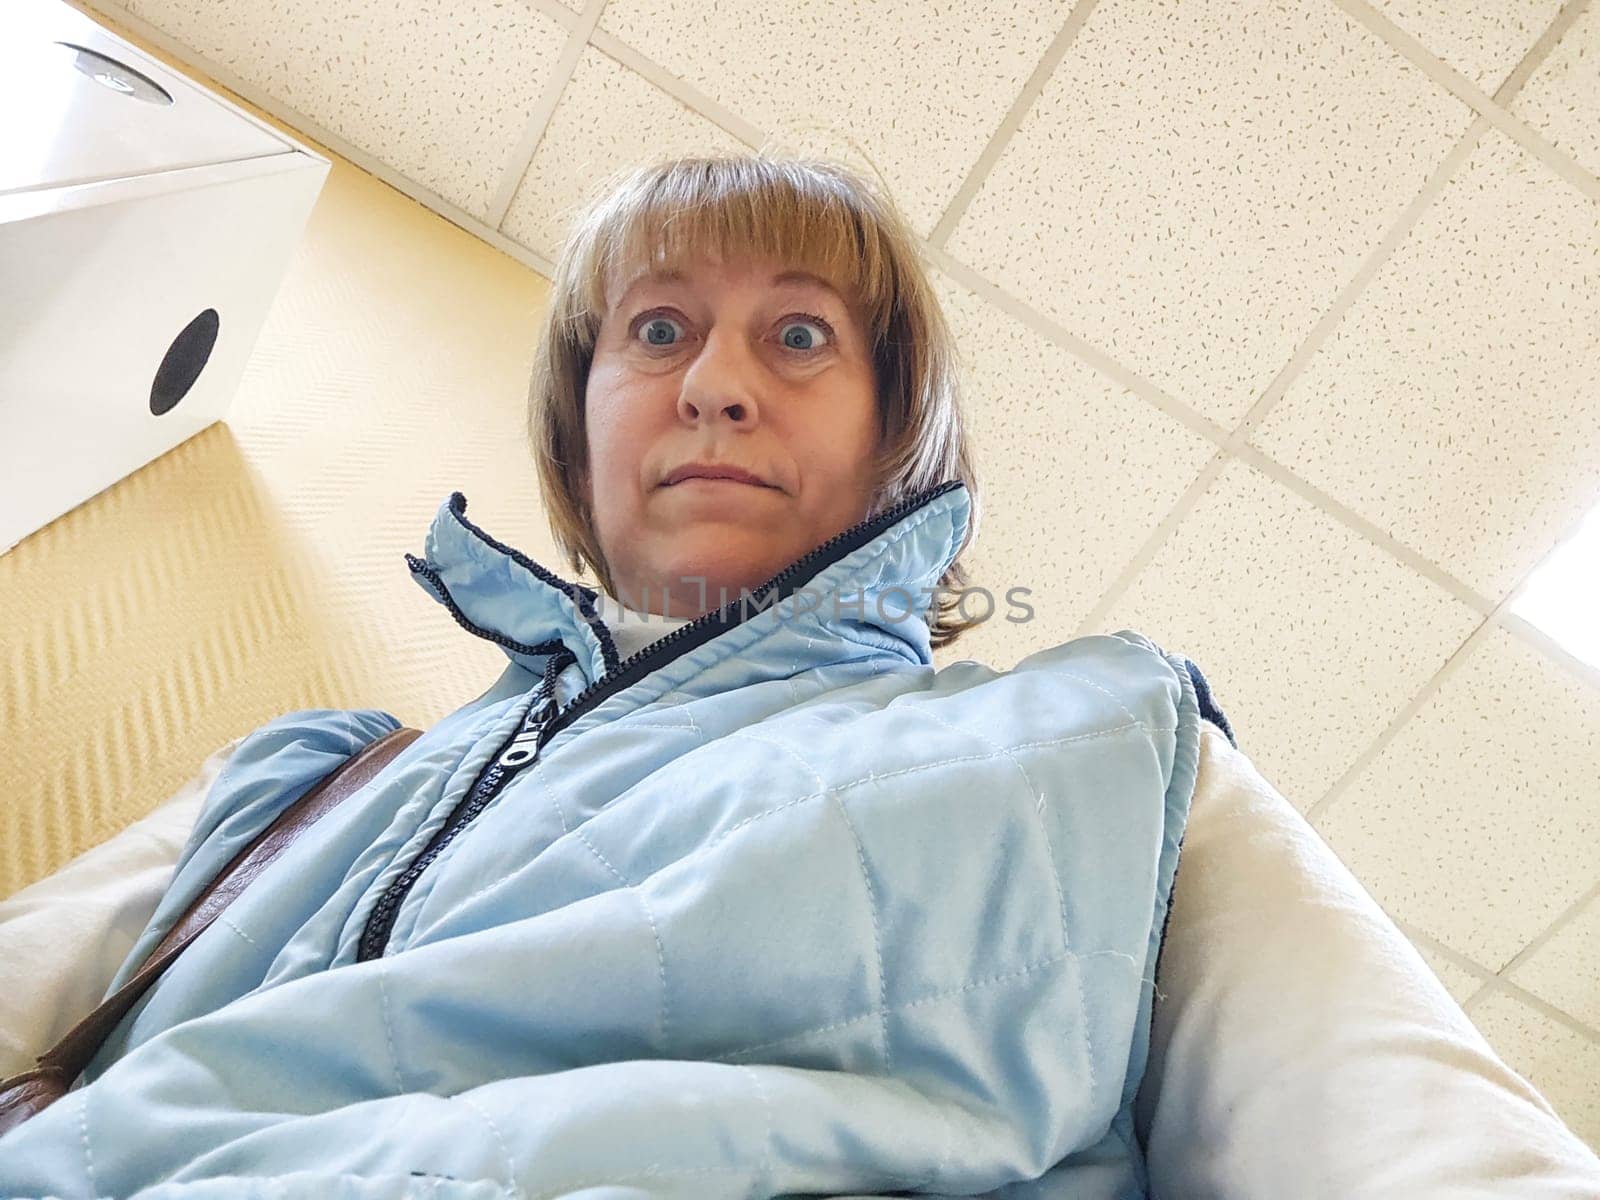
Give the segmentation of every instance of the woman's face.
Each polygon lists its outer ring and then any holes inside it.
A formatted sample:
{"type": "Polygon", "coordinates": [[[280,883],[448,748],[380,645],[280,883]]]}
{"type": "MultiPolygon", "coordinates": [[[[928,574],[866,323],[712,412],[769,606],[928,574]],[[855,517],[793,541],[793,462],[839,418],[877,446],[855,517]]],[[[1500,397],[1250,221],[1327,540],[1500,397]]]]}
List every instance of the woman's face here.
{"type": "Polygon", "coordinates": [[[873,495],[872,457],[877,447],[877,410],[871,357],[860,314],[826,283],[810,278],[784,278],[782,264],[745,259],[729,264],[701,260],[680,279],[641,275],[608,300],[586,387],[586,428],[590,463],[585,485],[601,546],[623,604],[675,617],[696,617],[757,586],[821,543],[864,519],[873,495]],[[699,479],[667,482],[673,472],[696,462],[739,467],[762,483],[699,479]]]}

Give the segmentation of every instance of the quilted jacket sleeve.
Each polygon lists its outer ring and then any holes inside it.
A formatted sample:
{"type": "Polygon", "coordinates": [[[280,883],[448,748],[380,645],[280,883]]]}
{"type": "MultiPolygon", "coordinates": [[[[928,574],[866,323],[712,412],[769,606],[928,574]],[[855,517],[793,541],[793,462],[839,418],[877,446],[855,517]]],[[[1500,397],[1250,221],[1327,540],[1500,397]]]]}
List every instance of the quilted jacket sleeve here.
{"type": "Polygon", "coordinates": [[[287,807],[354,754],[402,725],[398,718],[381,710],[314,709],[289,712],[255,729],[239,743],[213,785],[177,861],[172,881],[146,928],[110,984],[107,994],[121,986],[139,967],[204,888],[230,860],[287,807]],[[234,778],[248,778],[248,787],[232,786],[234,778]]]}

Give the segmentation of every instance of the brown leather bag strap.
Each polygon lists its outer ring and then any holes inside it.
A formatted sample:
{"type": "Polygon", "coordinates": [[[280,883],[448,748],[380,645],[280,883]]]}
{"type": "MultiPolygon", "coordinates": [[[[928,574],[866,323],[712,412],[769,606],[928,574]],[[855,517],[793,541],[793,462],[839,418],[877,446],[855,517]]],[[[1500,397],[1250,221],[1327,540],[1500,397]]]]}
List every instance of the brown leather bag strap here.
{"type": "Polygon", "coordinates": [[[140,969],[38,1059],[39,1067],[0,1083],[0,1133],[23,1121],[64,1093],[87,1065],[112,1030],[178,955],[305,829],[366,784],[423,731],[404,726],[379,739],[345,761],[284,810],[210,882],[152,952],[140,969]]]}

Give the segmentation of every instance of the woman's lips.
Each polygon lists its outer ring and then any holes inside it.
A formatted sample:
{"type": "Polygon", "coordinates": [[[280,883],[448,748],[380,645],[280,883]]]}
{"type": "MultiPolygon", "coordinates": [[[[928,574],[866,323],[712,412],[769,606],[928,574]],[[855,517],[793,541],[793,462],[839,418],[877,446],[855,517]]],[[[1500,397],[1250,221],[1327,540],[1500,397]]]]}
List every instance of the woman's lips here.
{"type": "Polygon", "coordinates": [[[686,464],[669,473],[661,485],[668,487],[690,482],[737,482],[756,487],[769,488],[773,486],[751,471],[731,464],[703,463],[686,464]]]}
{"type": "Polygon", "coordinates": [[[766,489],[769,485],[762,484],[726,477],[689,476],[667,486],[676,487],[689,484],[729,484],[766,489]]]}

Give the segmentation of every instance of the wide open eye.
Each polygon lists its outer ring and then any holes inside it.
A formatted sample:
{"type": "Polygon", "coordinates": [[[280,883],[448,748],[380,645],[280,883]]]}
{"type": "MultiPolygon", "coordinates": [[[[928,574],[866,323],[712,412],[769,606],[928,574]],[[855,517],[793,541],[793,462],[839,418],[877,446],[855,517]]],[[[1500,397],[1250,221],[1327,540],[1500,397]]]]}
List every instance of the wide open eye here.
{"type": "Polygon", "coordinates": [[[791,320],[783,326],[782,342],[786,349],[802,352],[821,349],[824,343],[813,333],[806,332],[808,326],[820,332],[828,342],[832,341],[832,328],[821,317],[809,314],[802,314],[804,320],[791,320]]]}
{"type": "Polygon", "coordinates": [[[671,331],[678,323],[667,317],[658,315],[650,318],[642,324],[637,332],[644,335],[643,340],[648,346],[670,346],[676,344],[676,339],[671,331]]]}

